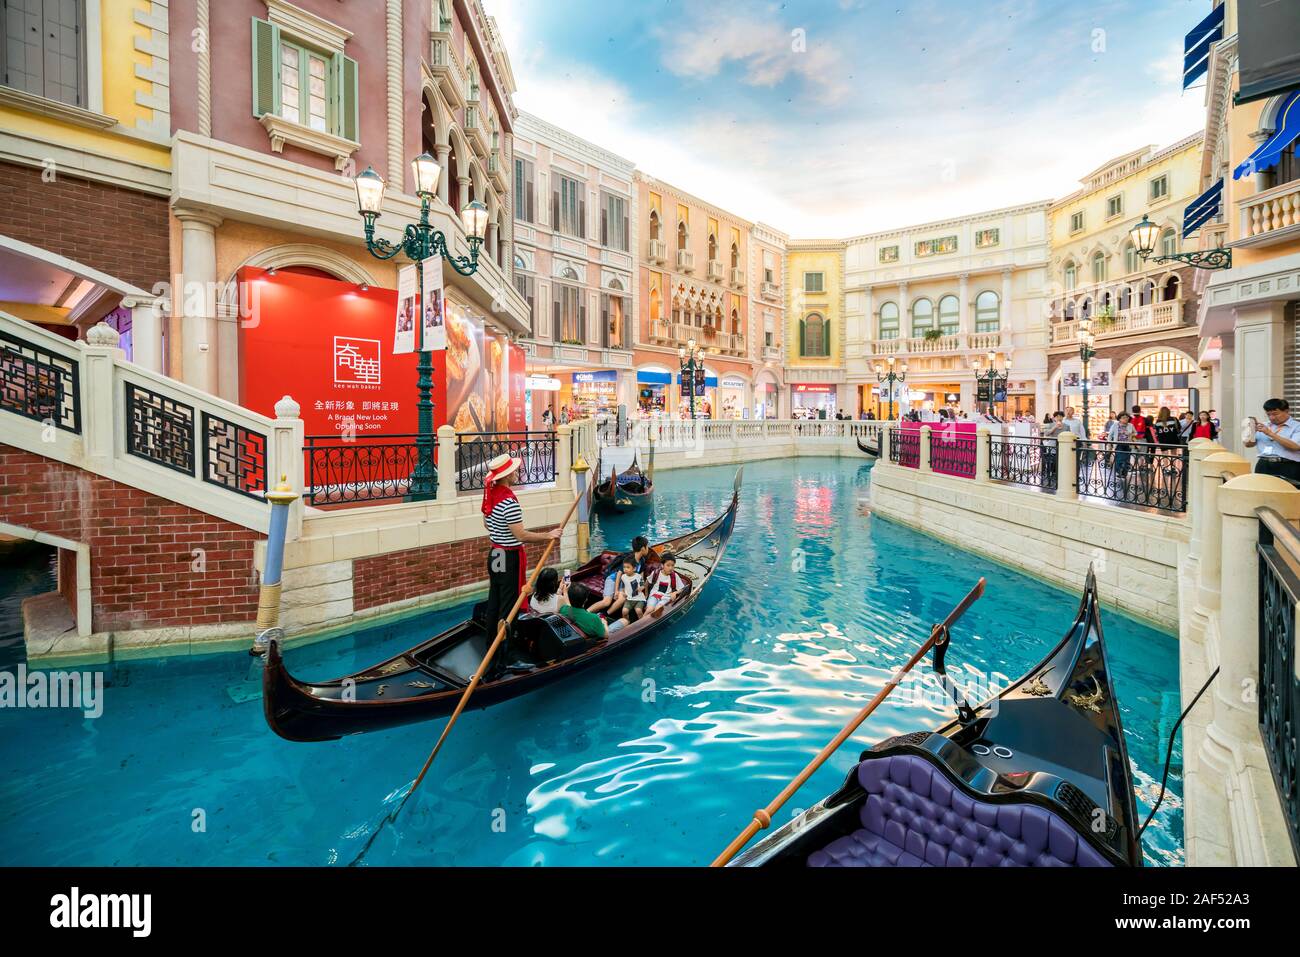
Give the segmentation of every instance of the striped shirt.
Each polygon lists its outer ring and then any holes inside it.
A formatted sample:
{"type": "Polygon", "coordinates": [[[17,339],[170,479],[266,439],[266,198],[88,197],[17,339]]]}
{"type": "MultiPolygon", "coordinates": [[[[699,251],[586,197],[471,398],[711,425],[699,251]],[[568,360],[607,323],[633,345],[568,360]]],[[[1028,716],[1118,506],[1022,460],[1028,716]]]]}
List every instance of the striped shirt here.
{"type": "Polygon", "coordinates": [[[510,525],[523,522],[522,510],[517,498],[513,497],[501,500],[484,519],[490,540],[493,544],[505,547],[516,547],[522,544],[511,530],[510,525]]]}

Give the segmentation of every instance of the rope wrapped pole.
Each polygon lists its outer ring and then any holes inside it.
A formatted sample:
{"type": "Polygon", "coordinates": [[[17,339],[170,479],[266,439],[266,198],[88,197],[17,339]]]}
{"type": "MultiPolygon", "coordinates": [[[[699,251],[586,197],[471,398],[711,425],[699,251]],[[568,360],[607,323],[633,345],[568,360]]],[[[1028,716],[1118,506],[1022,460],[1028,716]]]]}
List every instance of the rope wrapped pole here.
{"type": "Polygon", "coordinates": [[[272,510],[260,591],[256,627],[258,633],[250,650],[251,655],[265,655],[268,642],[268,632],[279,627],[283,563],[290,506],[297,500],[297,495],[288,483],[287,475],[282,474],[279,484],[265,495],[266,500],[271,503],[272,510]]]}

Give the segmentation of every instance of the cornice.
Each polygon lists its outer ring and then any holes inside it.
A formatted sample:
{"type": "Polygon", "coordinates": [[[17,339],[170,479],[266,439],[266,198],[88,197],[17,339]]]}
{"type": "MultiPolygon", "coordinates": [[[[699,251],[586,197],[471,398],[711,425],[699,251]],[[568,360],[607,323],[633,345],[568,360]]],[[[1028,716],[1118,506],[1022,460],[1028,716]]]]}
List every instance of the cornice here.
{"type": "Polygon", "coordinates": [[[553,148],[558,147],[579,154],[580,158],[625,176],[631,183],[635,170],[635,162],[597,145],[529,113],[520,112],[515,133],[516,138],[543,144],[553,148]]]}
{"type": "Polygon", "coordinates": [[[744,218],[715,206],[707,201],[638,170],[635,174],[636,181],[644,183],[651,189],[663,195],[668,195],[687,204],[692,204],[723,220],[727,220],[729,224],[752,230],[754,224],[744,218]]]}

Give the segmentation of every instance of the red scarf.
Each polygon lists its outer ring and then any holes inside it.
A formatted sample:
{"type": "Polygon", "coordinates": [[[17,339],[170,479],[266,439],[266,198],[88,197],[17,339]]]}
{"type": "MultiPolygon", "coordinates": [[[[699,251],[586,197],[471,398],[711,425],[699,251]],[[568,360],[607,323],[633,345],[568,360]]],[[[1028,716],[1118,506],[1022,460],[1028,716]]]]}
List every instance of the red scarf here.
{"type": "MultiPolygon", "coordinates": [[[[517,499],[512,487],[492,482],[485,487],[481,509],[485,519],[497,505],[505,501],[517,499]]],[[[519,557],[518,568],[518,586],[521,592],[526,583],[527,561],[526,551],[522,545],[514,546],[502,546],[490,542],[490,549],[500,548],[504,551],[512,551],[517,553],[519,557]]]]}

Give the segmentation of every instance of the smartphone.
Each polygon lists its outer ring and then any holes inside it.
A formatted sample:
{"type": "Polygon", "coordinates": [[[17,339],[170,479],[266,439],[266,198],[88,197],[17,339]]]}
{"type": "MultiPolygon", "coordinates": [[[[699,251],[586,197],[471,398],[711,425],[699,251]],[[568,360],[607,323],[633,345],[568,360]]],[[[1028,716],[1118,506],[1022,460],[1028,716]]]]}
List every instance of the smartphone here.
{"type": "Polygon", "coordinates": [[[563,577],[564,584],[567,586],[570,584],[571,578],[571,574],[570,570],[565,570],[563,577]]]}

